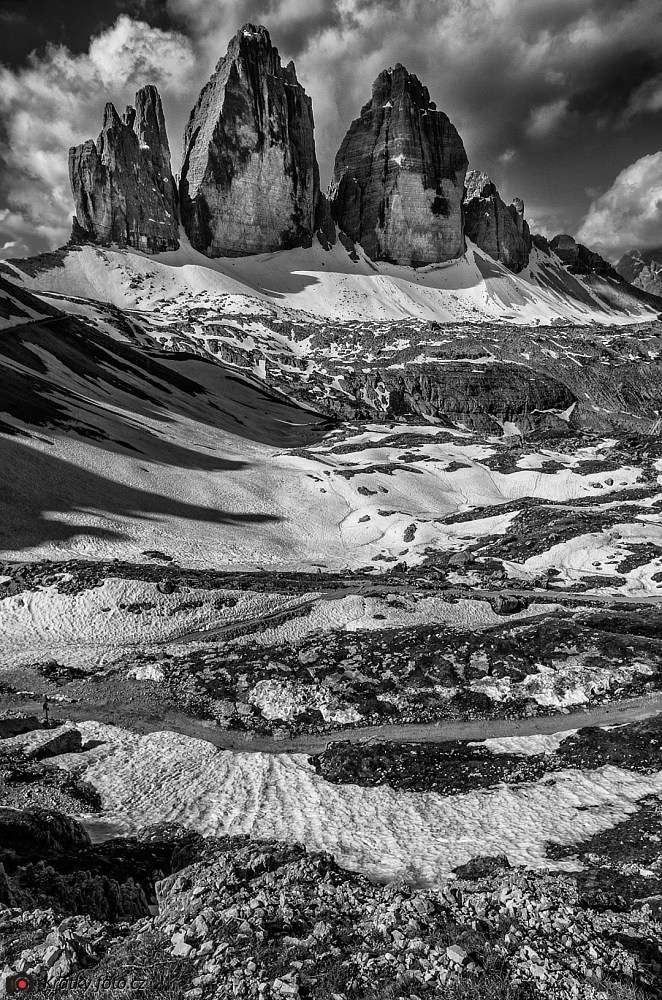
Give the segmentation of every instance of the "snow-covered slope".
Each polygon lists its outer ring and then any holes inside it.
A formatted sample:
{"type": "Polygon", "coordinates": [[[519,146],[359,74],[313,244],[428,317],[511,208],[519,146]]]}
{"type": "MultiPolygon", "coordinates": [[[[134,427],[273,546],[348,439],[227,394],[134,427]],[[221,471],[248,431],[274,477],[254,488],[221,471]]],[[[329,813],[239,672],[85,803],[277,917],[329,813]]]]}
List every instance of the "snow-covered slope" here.
{"type": "Polygon", "coordinates": [[[24,324],[33,322],[54,315],[56,311],[49,304],[42,301],[25,292],[14,283],[6,281],[0,277],[0,331],[24,324]]]}
{"type": "Polygon", "coordinates": [[[361,250],[349,253],[340,242],[327,251],[316,240],[313,247],[247,257],[210,260],[183,242],[180,250],[149,257],[133,250],[109,250],[89,246],[53,255],[56,267],[38,259],[7,263],[8,273],[31,289],[109,302],[122,308],[148,312],[180,296],[195,297],[203,304],[215,299],[221,314],[240,297],[243,309],[259,309],[259,300],[272,307],[340,321],[413,319],[446,322],[490,320],[526,324],[559,322],[618,324],[654,319],[661,308],[629,286],[618,287],[618,296],[610,298],[612,282],[602,281],[599,287],[591,280],[570,275],[555,256],[546,256],[535,248],[528,268],[517,276],[471,244],[465,256],[451,262],[418,269],[370,261],[361,250]]]}
{"type": "MultiPolygon", "coordinates": [[[[523,500],[569,503],[638,487],[640,472],[623,452],[610,461],[613,443],[592,447],[575,469],[577,455],[532,450],[516,469],[501,438],[513,434],[509,421],[501,421],[492,404],[498,387],[491,383],[470,398],[466,412],[482,406],[486,428],[477,439],[466,426],[419,415],[408,423],[337,425],[279,393],[280,377],[266,381],[210,357],[209,349],[162,351],[128,314],[118,315],[86,300],[70,303],[90,321],[51,309],[52,316],[0,332],[0,463],[12,472],[0,497],[0,553],[11,559],[61,558],[72,555],[130,559],[157,548],[189,565],[233,567],[375,567],[402,559],[415,566],[433,554],[451,553],[482,537],[509,534],[514,511],[501,512],[502,504],[523,500]],[[448,523],[448,516],[480,507],[493,509],[469,522],[448,523]]],[[[535,331],[527,331],[527,356],[500,366],[498,380],[507,381],[509,371],[528,373],[519,397],[514,390],[504,405],[531,419],[536,380],[547,376],[527,365],[535,331]]],[[[495,365],[491,347],[478,357],[460,343],[463,331],[450,329],[445,342],[462,349],[466,360],[457,362],[450,388],[459,397],[465,384],[495,365]]],[[[292,380],[302,381],[301,367],[324,363],[322,348],[309,358],[289,325],[292,380]]],[[[656,593],[658,565],[646,559],[651,568],[633,580],[628,592],[656,593]]],[[[650,353],[636,361],[635,377],[654,386],[657,361],[650,353]]],[[[589,404],[574,404],[562,413],[550,408],[537,415],[564,432],[575,408],[589,404]]],[[[259,315],[260,301],[247,299],[257,308],[247,319],[278,343],[278,327],[259,315]]],[[[600,559],[567,552],[561,563],[575,573],[600,559]]],[[[551,366],[561,367],[562,331],[554,331],[547,359],[551,366]]],[[[630,362],[615,351],[615,341],[610,348],[619,387],[630,362]]],[[[441,374],[450,370],[443,359],[424,376],[445,388],[441,374]]],[[[550,566],[550,559],[527,564],[516,560],[527,577],[550,566]]],[[[655,526],[637,536],[637,544],[657,544],[659,531],[655,526]]],[[[19,288],[25,308],[38,315],[40,300],[19,288]]],[[[357,341],[352,363],[362,371],[368,355],[357,341]]],[[[595,552],[594,539],[580,523],[583,550],[595,552]]],[[[98,251],[69,254],[79,267],[98,251]]],[[[637,339],[628,335],[619,349],[628,352],[637,339]]],[[[333,392],[348,396],[338,375],[333,392]]],[[[250,339],[245,327],[237,326],[237,338],[250,339]]],[[[609,367],[598,361],[599,371],[612,378],[609,367]]],[[[583,332],[570,331],[580,349],[583,332]]],[[[123,255],[127,259],[155,264],[137,255],[123,255]]],[[[566,365],[583,373],[573,356],[566,365]]],[[[503,327],[510,342],[515,338],[512,328],[503,327]]],[[[323,350],[339,352],[335,340],[323,350]]],[[[402,376],[405,362],[392,364],[402,376]]],[[[609,549],[608,565],[618,555],[609,549]]],[[[192,309],[189,327],[197,323],[192,309]]]]}

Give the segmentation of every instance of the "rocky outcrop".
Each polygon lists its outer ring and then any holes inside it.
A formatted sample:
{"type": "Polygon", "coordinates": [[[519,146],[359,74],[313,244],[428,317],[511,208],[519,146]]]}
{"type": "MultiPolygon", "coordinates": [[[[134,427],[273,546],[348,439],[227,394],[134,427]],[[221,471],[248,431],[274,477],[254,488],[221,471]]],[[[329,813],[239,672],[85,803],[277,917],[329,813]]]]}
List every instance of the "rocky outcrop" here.
{"type": "MultiPolygon", "coordinates": [[[[350,397],[355,399],[358,410],[367,414],[370,409],[383,410],[383,400],[388,399],[388,414],[394,417],[422,416],[440,418],[488,433],[508,421],[528,431],[546,421],[548,411],[566,411],[576,399],[568,387],[550,375],[523,366],[497,362],[481,365],[460,361],[452,361],[442,365],[409,366],[402,370],[385,369],[347,374],[343,383],[350,397]]],[[[344,397],[337,402],[346,407],[352,404],[344,397]]]]}
{"type": "Polygon", "coordinates": [[[581,275],[596,275],[600,277],[609,278],[620,282],[624,280],[618,273],[605,259],[585,246],[576,242],[572,236],[565,234],[559,234],[549,242],[549,249],[559,257],[570,273],[581,275]]]}
{"type": "Polygon", "coordinates": [[[468,161],[461,138],[447,116],[437,109],[427,89],[399,63],[394,70],[383,71],[374,83],[372,96],[350,128],[336,157],[333,182],[330,191],[333,215],[339,227],[373,259],[418,266],[445,261],[461,256],[465,250],[462,204],[465,177],[468,161]]]}
{"type": "Polygon", "coordinates": [[[232,40],[226,56],[219,62],[212,77],[202,91],[186,125],[180,191],[182,219],[192,245],[210,257],[246,255],[310,245],[319,209],[319,175],[315,153],[312,102],[298,82],[293,62],[284,67],[266,29],[247,24],[232,40]]]}
{"type": "Polygon", "coordinates": [[[518,198],[510,205],[506,205],[492,181],[485,173],[473,169],[466,176],[466,197],[464,207],[466,236],[494,259],[500,261],[516,274],[528,265],[532,244],[529,228],[524,218],[524,203],[518,198]]]}
{"type": "Polygon", "coordinates": [[[161,100],[156,87],[148,86],[136,93],[136,106],[127,108],[122,119],[111,102],[106,105],[102,131],[96,141],[90,140],[69,150],[69,173],[76,209],[73,236],[78,241],[84,239],[104,245],[131,246],[151,253],[178,248],[178,219],[175,188],[170,165],[170,154],[161,100]]]}
{"type": "Polygon", "coordinates": [[[648,250],[635,250],[624,255],[615,266],[616,271],[627,281],[644,291],[660,296],[662,292],[662,248],[648,250]]]}
{"type": "Polygon", "coordinates": [[[83,827],[74,820],[55,811],[40,809],[20,811],[12,808],[0,807],[0,861],[6,865],[15,857],[32,860],[40,860],[51,854],[71,853],[91,845],[90,839],[83,827]]]}

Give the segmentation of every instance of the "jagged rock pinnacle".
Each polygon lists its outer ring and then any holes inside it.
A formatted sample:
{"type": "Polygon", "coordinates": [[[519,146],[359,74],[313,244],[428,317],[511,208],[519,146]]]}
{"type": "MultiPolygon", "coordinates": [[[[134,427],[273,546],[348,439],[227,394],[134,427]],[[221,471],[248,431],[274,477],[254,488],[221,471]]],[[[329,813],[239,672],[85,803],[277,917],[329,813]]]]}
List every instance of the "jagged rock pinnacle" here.
{"type": "Polygon", "coordinates": [[[336,157],[331,196],[334,218],[341,229],[352,239],[360,243],[371,258],[418,266],[452,259],[461,255],[465,249],[461,204],[468,161],[461,137],[446,115],[438,110],[427,89],[399,63],[395,68],[383,71],[375,81],[371,98],[351,126],[336,157]]]}

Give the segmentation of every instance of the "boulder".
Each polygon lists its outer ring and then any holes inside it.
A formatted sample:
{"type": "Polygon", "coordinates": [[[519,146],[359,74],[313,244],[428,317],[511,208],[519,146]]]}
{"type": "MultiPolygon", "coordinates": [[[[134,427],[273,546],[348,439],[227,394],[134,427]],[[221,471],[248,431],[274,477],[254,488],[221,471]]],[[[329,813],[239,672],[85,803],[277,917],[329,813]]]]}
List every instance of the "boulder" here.
{"type": "Polygon", "coordinates": [[[192,110],[185,132],[180,193],[182,220],[192,246],[211,257],[248,255],[310,245],[316,229],[328,229],[324,203],[320,201],[318,169],[315,152],[312,102],[299,83],[293,62],[283,68],[277,48],[272,45],[268,30],[248,24],[237,33],[192,110]]]}
{"type": "Polygon", "coordinates": [[[460,257],[465,250],[462,204],[465,176],[468,163],[462,140],[447,116],[430,99],[429,91],[399,63],[395,68],[383,71],[375,81],[371,98],[351,126],[337,154],[330,194],[333,215],[337,225],[373,259],[420,267],[460,257]]]}
{"type": "Polygon", "coordinates": [[[136,93],[136,107],[128,107],[121,119],[112,103],[106,104],[102,131],[95,143],[92,139],[69,150],[69,175],[76,208],[72,237],[75,242],[88,241],[105,245],[131,246],[147,252],[159,252],[178,247],[178,218],[175,187],[171,172],[169,148],[161,99],[155,87],[147,86],[136,93]]]}
{"type": "Polygon", "coordinates": [[[458,878],[472,881],[510,870],[511,866],[507,856],[502,854],[493,856],[481,855],[477,856],[471,859],[466,863],[455,868],[454,871],[458,878]]]}
{"type": "Polygon", "coordinates": [[[496,594],[490,598],[489,602],[494,612],[500,615],[507,615],[516,614],[526,610],[530,604],[530,599],[525,596],[517,595],[512,595],[496,594]]]}
{"type": "Polygon", "coordinates": [[[508,267],[512,271],[517,273],[528,265],[532,244],[529,228],[524,218],[524,203],[518,198],[509,206],[502,200],[496,187],[487,174],[473,169],[466,176],[466,195],[464,207],[466,237],[476,244],[485,252],[508,267]]]}
{"type": "Polygon", "coordinates": [[[42,729],[16,737],[6,742],[0,750],[0,756],[3,750],[17,750],[27,758],[36,761],[64,754],[81,752],[82,746],[82,739],[80,731],[73,726],[66,725],[51,729],[42,729]]]}

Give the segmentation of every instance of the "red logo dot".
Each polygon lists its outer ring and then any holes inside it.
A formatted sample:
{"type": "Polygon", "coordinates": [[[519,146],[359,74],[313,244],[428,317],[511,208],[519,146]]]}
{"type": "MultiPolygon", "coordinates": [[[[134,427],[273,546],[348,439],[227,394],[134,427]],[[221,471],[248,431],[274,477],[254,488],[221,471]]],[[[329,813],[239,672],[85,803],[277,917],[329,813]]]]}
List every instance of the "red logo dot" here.
{"type": "Polygon", "coordinates": [[[24,990],[28,989],[29,985],[28,981],[26,979],[22,978],[18,980],[16,985],[19,990],[24,990]]]}

